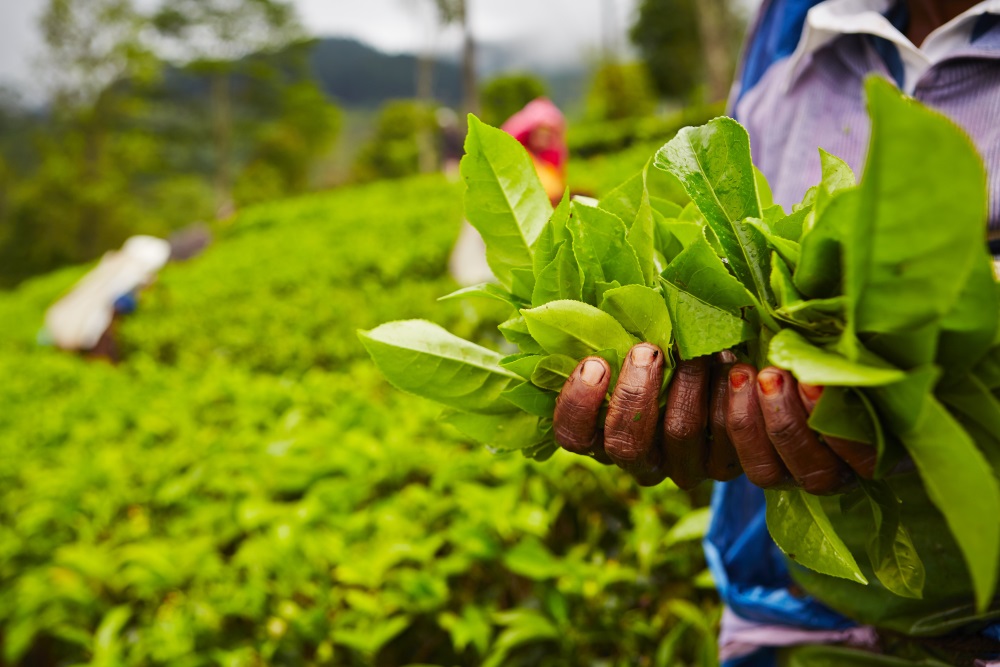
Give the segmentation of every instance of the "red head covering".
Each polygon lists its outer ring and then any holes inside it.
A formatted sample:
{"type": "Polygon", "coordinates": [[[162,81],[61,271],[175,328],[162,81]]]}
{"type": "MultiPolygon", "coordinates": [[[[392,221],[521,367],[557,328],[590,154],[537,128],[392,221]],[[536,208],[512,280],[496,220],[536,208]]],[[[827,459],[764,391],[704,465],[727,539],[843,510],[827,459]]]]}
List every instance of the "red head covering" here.
{"type": "Polygon", "coordinates": [[[546,98],[538,98],[529,103],[521,110],[512,116],[500,128],[511,135],[532,152],[537,159],[548,163],[561,172],[564,169],[568,154],[565,138],[566,125],[564,116],[556,106],[546,98]],[[546,127],[553,133],[552,147],[537,152],[529,146],[529,139],[532,132],[539,127],[546,127]]]}

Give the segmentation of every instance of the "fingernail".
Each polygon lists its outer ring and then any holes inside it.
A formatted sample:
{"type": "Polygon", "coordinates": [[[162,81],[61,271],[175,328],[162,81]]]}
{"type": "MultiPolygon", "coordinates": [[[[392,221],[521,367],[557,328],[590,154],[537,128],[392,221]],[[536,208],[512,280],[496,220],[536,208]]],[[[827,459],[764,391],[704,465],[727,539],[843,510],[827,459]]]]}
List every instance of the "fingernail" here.
{"type": "Polygon", "coordinates": [[[742,390],[749,380],[749,375],[742,371],[734,371],[730,373],[729,379],[731,387],[735,390],[742,390]]]}
{"type": "Polygon", "coordinates": [[[589,360],[584,363],[580,376],[584,383],[593,386],[599,384],[606,373],[604,365],[597,361],[593,360],[589,360]]]}
{"type": "Polygon", "coordinates": [[[800,383],[799,385],[803,393],[809,400],[814,401],[819,400],[823,393],[824,387],[822,386],[811,385],[804,383],[800,383]]]}
{"type": "Polygon", "coordinates": [[[772,397],[778,394],[782,388],[783,382],[783,377],[780,373],[768,372],[765,371],[758,375],[758,383],[761,390],[765,396],[772,397]]]}
{"type": "Polygon", "coordinates": [[[660,352],[651,346],[643,345],[633,348],[631,355],[632,361],[635,366],[644,367],[651,365],[657,358],[660,352]]]}
{"type": "Polygon", "coordinates": [[[728,350],[723,350],[717,354],[718,362],[725,364],[732,364],[737,363],[738,359],[732,351],[728,350]]]}

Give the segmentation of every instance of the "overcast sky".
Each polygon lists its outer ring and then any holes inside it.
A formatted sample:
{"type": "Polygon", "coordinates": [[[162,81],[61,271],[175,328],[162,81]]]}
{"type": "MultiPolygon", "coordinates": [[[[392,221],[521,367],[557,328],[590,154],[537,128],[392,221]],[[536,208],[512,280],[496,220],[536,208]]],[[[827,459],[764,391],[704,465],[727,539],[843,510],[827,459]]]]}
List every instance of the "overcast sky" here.
{"type": "MultiPolygon", "coordinates": [[[[633,18],[637,0],[469,0],[471,23],[477,39],[484,42],[513,42],[523,45],[526,61],[547,63],[555,67],[581,60],[600,49],[604,40],[611,40],[621,48],[627,47],[626,31],[633,18]]],[[[440,51],[457,51],[460,37],[455,29],[443,31],[435,25],[431,0],[294,0],[303,24],[310,33],[319,36],[333,35],[354,37],[390,52],[413,52],[429,45],[440,51]]],[[[47,0],[0,0],[0,82],[31,88],[41,42],[36,22],[47,0]]],[[[153,0],[140,0],[140,5],[149,5],[153,0]]]]}

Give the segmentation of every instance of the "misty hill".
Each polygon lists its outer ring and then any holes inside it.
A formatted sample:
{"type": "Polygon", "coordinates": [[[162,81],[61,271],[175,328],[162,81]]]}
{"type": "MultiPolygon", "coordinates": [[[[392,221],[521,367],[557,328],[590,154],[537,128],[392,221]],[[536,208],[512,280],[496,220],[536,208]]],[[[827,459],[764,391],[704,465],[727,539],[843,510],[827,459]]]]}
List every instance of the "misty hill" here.
{"type": "MultiPolygon", "coordinates": [[[[415,97],[418,58],[411,54],[390,55],[352,39],[327,37],[316,40],[309,57],[314,75],[326,93],[343,105],[349,107],[373,108],[390,99],[415,97]]],[[[587,72],[582,68],[553,71],[535,71],[537,75],[547,83],[554,101],[562,105],[572,105],[578,101],[584,89],[587,72]]],[[[433,90],[435,98],[447,105],[456,106],[461,102],[461,74],[459,64],[452,60],[440,59],[435,62],[433,74],[433,90]]],[[[480,76],[491,76],[508,68],[503,64],[517,62],[511,46],[489,45],[489,72],[482,72],[480,76]]]]}

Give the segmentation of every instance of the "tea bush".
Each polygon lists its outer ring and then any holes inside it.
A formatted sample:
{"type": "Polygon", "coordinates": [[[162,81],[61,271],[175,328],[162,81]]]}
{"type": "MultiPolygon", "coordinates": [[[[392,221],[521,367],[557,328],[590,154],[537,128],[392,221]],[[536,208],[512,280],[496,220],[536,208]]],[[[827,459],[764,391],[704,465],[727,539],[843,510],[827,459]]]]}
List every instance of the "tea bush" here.
{"type": "Polygon", "coordinates": [[[201,258],[167,267],[118,334],[128,357],[119,367],[90,362],[34,344],[43,310],[85,270],[77,267],[35,280],[1,298],[0,410],[0,665],[505,665],[714,665],[717,608],[698,545],[706,520],[704,488],[691,495],[668,485],[642,490],[621,472],[561,453],[542,466],[516,456],[492,456],[435,422],[436,407],[388,388],[367,361],[354,332],[390,318],[430,318],[467,337],[484,338],[491,327],[489,308],[433,301],[454,287],[446,273],[447,256],[461,220],[461,188],[438,177],[426,177],[259,205],[220,229],[218,240],[201,258]]]}

